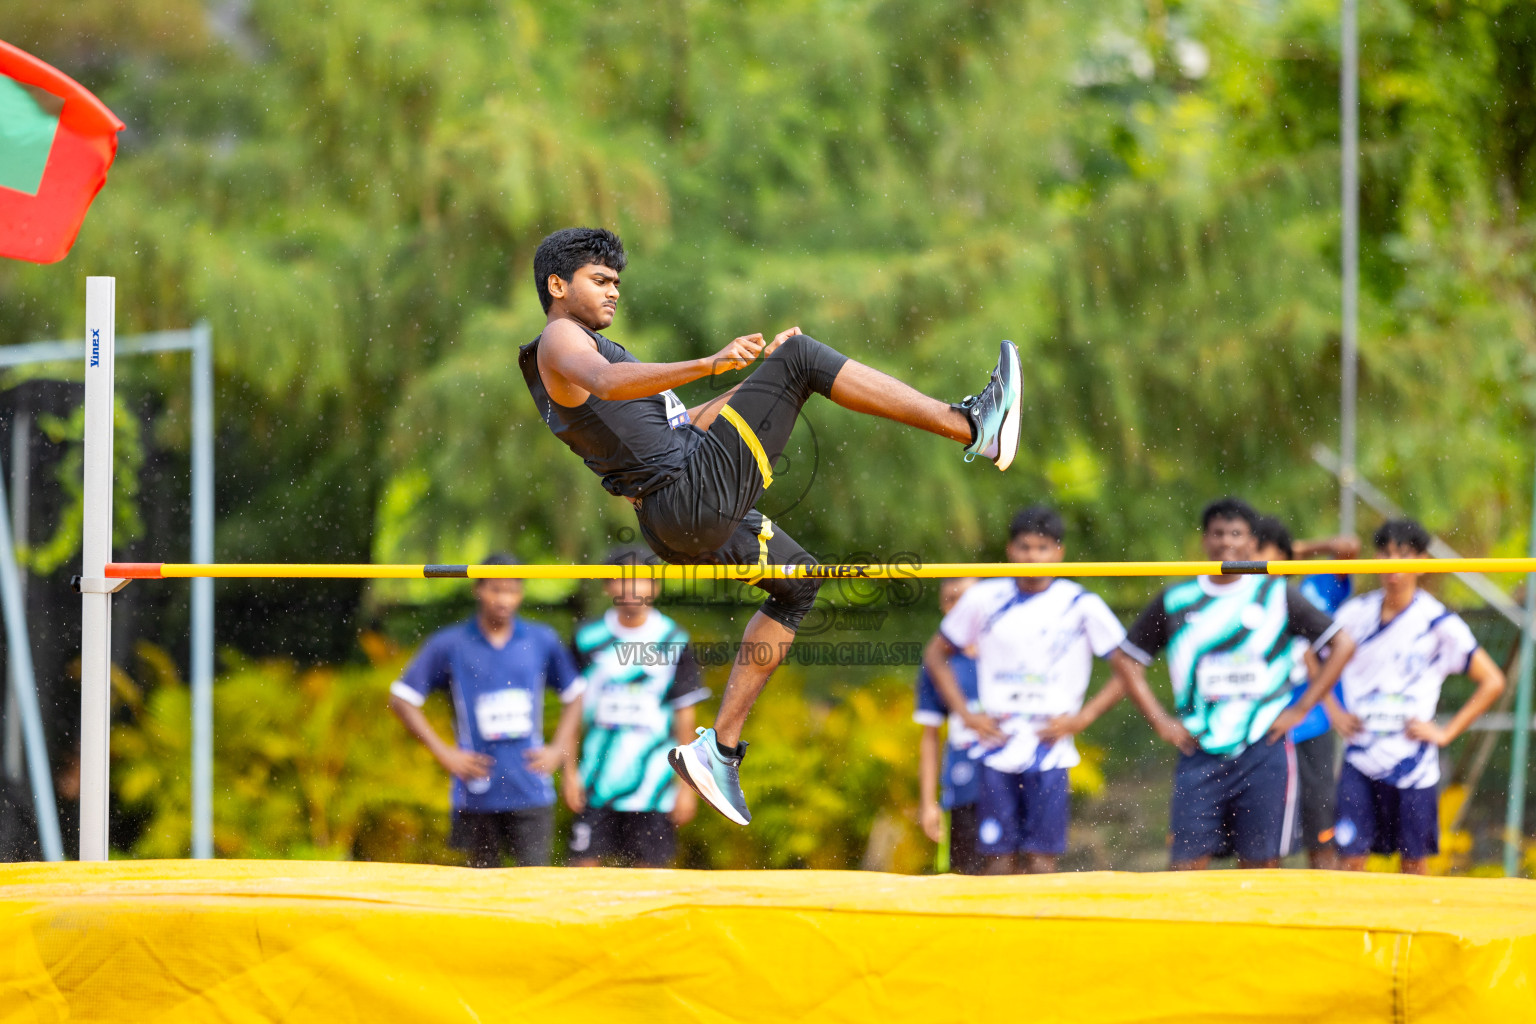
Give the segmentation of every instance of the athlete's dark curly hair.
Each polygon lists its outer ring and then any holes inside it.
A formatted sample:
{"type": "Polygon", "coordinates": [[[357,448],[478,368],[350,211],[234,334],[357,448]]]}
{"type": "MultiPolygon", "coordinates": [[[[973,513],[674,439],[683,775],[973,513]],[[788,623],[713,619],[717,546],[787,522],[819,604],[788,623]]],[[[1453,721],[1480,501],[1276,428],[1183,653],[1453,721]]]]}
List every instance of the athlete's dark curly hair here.
{"type": "Polygon", "coordinates": [[[597,264],[621,272],[627,264],[627,258],[621,240],[614,232],[598,228],[568,228],[554,232],[543,239],[535,253],[533,264],[536,287],[543,309],[547,314],[552,301],[548,288],[548,276],[553,273],[568,283],[577,270],[588,264],[597,264]]]}
{"type": "Polygon", "coordinates": [[[1375,548],[1379,551],[1387,551],[1390,545],[1395,544],[1422,555],[1427,554],[1432,539],[1426,528],[1416,521],[1408,518],[1398,518],[1383,523],[1378,529],[1373,537],[1375,548]]]}

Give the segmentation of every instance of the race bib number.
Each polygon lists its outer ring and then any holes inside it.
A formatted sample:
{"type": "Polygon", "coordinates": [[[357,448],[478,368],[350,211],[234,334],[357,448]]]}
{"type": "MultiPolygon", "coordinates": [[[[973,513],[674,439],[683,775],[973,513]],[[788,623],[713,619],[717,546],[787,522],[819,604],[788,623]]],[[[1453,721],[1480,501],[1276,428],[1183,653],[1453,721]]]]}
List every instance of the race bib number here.
{"type": "Polygon", "coordinates": [[[676,429],[686,425],[691,422],[687,409],[678,397],[669,389],[661,393],[665,403],[665,408],[669,428],[676,429]]]}
{"type": "Polygon", "coordinates": [[[1196,688],[1202,699],[1209,703],[1234,700],[1255,701],[1267,696],[1270,688],[1267,667],[1264,662],[1248,654],[1214,653],[1203,656],[1196,666],[1196,688]]]}
{"type": "Polygon", "coordinates": [[[598,697],[594,717],[597,725],[606,728],[639,728],[651,725],[655,718],[655,702],[641,687],[617,686],[603,687],[598,697]]]}
{"type": "Polygon", "coordinates": [[[1062,696],[1058,692],[1058,688],[1051,686],[1049,678],[1042,674],[1027,673],[998,679],[993,686],[993,713],[1005,716],[1014,715],[1036,719],[1052,718],[1067,712],[1062,696]]]}
{"type": "Polygon", "coordinates": [[[1376,735],[1392,735],[1402,733],[1412,716],[1412,704],[1406,695],[1379,693],[1369,696],[1361,702],[1359,709],[1364,731],[1376,735]]]}
{"type": "Polygon", "coordinates": [[[476,722],[481,736],[489,741],[521,739],[530,736],[533,730],[533,700],[528,690],[515,688],[507,688],[483,694],[476,700],[475,707],[476,722]]]}

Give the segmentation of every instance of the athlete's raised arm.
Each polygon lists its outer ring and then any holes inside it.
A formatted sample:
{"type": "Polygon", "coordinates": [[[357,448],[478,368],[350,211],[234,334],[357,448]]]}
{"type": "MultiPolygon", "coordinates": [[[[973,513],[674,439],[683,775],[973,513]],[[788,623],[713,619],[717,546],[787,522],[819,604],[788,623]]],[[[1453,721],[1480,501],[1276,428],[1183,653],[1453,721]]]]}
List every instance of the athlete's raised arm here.
{"type": "Polygon", "coordinates": [[[556,319],[545,328],[538,350],[538,367],[551,398],[562,405],[571,406],[582,404],[590,394],[607,401],[649,397],[704,377],[740,368],[753,362],[764,347],[762,334],[754,334],[734,339],[712,357],[669,363],[626,362],[610,363],[600,354],[591,338],[574,323],[556,319]]]}

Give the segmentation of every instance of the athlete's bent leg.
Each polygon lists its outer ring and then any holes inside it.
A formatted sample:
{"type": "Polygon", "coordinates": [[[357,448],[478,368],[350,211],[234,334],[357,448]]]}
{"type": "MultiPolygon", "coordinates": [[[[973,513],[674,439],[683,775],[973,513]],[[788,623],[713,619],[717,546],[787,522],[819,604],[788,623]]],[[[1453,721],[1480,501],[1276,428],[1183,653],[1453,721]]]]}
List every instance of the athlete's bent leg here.
{"type": "MultiPolygon", "coordinates": [[[[700,738],[691,744],[672,748],[667,758],[674,771],[708,803],[730,819],[745,826],[751,820],[740,784],[739,772],[746,745],[741,740],[742,729],[756,699],[786,654],[803,617],[813,608],[821,579],[747,578],[770,596],[749,622],[722,697],[722,704],[713,728],[699,730],[700,738]]],[[[809,564],[815,561],[791,537],[776,528],[755,509],[744,518],[725,546],[714,553],[708,561],[739,566],[809,564]]]]}
{"type": "Polygon", "coordinates": [[[796,635],[794,631],[759,610],[749,621],[725,687],[714,728],[720,743],[733,748],[739,743],[744,724],[757,698],[780,663],[796,635]]]}

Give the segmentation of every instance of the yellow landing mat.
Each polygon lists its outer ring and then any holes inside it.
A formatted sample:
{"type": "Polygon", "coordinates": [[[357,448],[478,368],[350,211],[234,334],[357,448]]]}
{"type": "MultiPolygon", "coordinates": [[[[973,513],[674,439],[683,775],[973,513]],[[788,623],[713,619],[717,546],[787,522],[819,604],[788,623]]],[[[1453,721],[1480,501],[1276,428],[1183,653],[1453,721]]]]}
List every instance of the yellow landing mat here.
{"type": "Polygon", "coordinates": [[[698,872],[541,869],[495,871],[354,863],[163,861],[0,866],[0,1022],[587,1022],[668,1021],[1049,1022],[1455,1022],[1536,1020],[1536,883],[1516,880],[1429,879],[1287,871],[1180,874],[1097,873],[1009,879],[929,878],[842,872],[698,872]]]}

